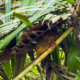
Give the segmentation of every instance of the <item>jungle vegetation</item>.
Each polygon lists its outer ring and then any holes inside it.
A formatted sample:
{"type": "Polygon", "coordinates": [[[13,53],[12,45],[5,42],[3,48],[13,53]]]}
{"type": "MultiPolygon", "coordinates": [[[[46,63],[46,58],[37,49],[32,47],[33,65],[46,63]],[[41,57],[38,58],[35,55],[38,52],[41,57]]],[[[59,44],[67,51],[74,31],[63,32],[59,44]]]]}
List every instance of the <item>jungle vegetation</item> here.
{"type": "Polygon", "coordinates": [[[80,1],[78,0],[0,0],[0,80],[80,80],[80,1]]]}

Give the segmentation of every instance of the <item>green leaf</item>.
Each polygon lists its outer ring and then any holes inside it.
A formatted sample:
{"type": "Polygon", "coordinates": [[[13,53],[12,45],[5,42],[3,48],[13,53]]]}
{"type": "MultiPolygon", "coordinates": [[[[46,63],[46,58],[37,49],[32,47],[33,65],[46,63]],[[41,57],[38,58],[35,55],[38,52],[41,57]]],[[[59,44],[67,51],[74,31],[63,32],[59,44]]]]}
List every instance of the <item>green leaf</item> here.
{"type": "Polygon", "coordinates": [[[5,64],[3,68],[5,72],[9,79],[11,77],[12,73],[12,69],[10,61],[6,64],[5,64]]]}
{"type": "Polygon", "coordinates": [[[20,18],[18,19],[26,25],[26,26],[33,27],[32,23],[28,20],[26,16],[16,12],[13,14],[18,18],[20,18]]]}
{"type": "MultiPolygon", "coordinates": [[[[11,0],[6,0],[5,3],[5,12],[6,14],[11,12],[11,0]]],[[[5,17],[5,21],[8,22],[10,21],[10,15],[5,17]]]]}
{"type": "Polygon", "coordinates": [[[56,2],[55,4],[58,5],[60,5],[64,7],[67,7],[65,4],[56,2]]]}
{"type": "MultiPolygon", "coordinates": [[[[25,24],[21,24],[18,28],[9,35],[4,38],[6,39],[1,40],[0,43],[0,50],[4,49],[10,42],[14,37],[18,34],[25,28],[26,28],[25,24]]],[[[50,12],[56,10],[54,8],[50,8],[50,9],[46,11],[47,10],[41,11],[39,11],[35,13],[35,15],[29,18],[30,22],[32,22],[36,20],[42,16],[50,12]]]]}
{"type": "Polygon", "coordinates": [[[0,25],[3,24],[2,20],[0,20],[0,25]]]}
{"type": "Polygon", "coordinates": [[[67,0],[68,3],[69,1],[69,3],[74,5],[75,4],[75,0],[67,0]]]}
{"type": "Polygon", "coordinates": [[[33,5],[34,2],[35,4],[36,0],[22,0],[22,2],[23,2],[21,6],[28,6],[33,5]]]}
{"type": "Polygon", "coordinates": [[[67,65],[70,72],[77,73],[79,71],[80,67],[80,63],[77,59],[77,57],[80,57],[80,49],[71,42],[69,42],[69,48],[67,60],[67,65]]]}
{"type": "MultiPolygon", "coordinates": [[[[22,0],[22,4],[21,7],[26,6],[30,6],[35,5],[33,4],[37,1],[35,0],[22,0]]],[[[26,12],[23,12],[29,15],[33,15],[36,11],[30,11],[26,12]]]]}
{"type": "Polygon", "coordinates": [[[0,29],[0,39],[5,35],[6,35],[11,32],[15,30],[17,28],[18,24],[17,22],[10,24],[1,28],[0,29]]]}

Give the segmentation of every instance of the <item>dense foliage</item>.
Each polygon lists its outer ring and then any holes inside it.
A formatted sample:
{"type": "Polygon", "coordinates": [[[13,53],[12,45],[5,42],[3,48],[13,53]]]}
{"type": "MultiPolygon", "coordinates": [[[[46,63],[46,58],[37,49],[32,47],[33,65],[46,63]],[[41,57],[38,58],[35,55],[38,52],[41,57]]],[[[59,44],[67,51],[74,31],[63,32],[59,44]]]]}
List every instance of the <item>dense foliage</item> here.
{"type": "Polygon", "coordinates": [[[80,1],[78,0],[0,0],[0,80],[46,80],[79,80],[80,78],[80,1]]]}

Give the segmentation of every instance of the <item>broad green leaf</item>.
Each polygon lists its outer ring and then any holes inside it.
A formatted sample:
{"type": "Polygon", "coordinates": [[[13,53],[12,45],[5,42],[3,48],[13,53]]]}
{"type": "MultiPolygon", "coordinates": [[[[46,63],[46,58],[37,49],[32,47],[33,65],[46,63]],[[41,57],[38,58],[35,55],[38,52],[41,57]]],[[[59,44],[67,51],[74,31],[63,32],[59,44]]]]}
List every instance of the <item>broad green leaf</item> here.
{"type": "MultiPolygon", "coordinates": [[[[22,3],[21,7],[26,6],[30,6],[35,5],[33,4],[37,1],[35,0],[22,0],[23,3],[22,3]]],[[[31,11],[27,12],[24,13],[31,15],[35,13],[37,11],[31,11]]]]}
{"type": "Polygon", "coordinates": [[[26,25],[26,26],[33,27],[32,23],[30,22],[26,16],[19,13],[16,13],[15,11],[14,15],[18,18],[20,18],[18,19],[26,25]]]}
{"type": "Polygon", "coordinates": [[[75,0],[67,0],[69,3],[74,5],[75,4],[75,0]]]}
{"type": "Polygon", "coordinates": [[[37,1],[35,0],[22,0],[23,4],[22,2],[21,8],[23,6],[28,6],[32,5],[37,1]]]}
{"type": "Polygon", "coordinates": [[[69,71],[74,72],[72,73],[77,73],[79,71],[80,67],[80,63],[77,59],[77,57],[80,57],[80,49],[71,42],[69,42],[69,49],[68,53],[67,64],[69,71]]]}
{"type": "Polygon", "coordinates": [[[48,8],[48,7],[52,5],[57,1],[53,0],[50,0],[47,5],[46,4],[44,10],[48,8]]]}
{"type": "Polygon", "coordinates": [[[55,5],[56,5],[60,6],[58,5],[65,7],[67,7],[67,3],[68,3],[66,0],[62,1],[64,0],[60,0],[56,2],[55,5]]]}
{"type": "Polygon", "coordinates": [[[11,63],[10,60],[8,63],[3,66],[3,68],[5,72],[8,77],[9,78],[10,78],[12,74],[12,70],[11,63]]]}
{"type": "Polygon", "coordinates": [[[9,35],[7,35],[4,39],[0,41],[0,50],[4,49],[11,41],[19,32],[20,34],[20,30],[21,31],[25,28],[23,27],[27,27],[23,24],[19,27],[9,35]]]}
{"type": "Polygon", "coordinates": [[[0,29],[0,39],[5,35],[6,35],[11,32],[15,30],[17,28],[18,24],[16,21],[15,23],[13,23],[9,25],[5,26],[1,28],[0,29]]]}
{"type": "MultiPolygon", "coordinates": [[[[11,0],[5,0],[5,12],[6,14],[11,12],[11,0]]],[[[8,22],[10,21],[10,15],[5,17],[5,21],[8,22]]]]}

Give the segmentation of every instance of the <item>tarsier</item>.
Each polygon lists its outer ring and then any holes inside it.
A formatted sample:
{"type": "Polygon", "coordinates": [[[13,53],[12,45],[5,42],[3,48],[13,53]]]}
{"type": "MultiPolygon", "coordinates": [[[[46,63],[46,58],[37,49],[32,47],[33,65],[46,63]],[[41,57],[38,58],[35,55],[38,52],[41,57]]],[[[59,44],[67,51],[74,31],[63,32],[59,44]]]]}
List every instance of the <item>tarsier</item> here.
{"type": "Polygon", "coordinates": [[[5,59],[10,59],[14,56],[16,55],[25,54],[29,52],[31,53],[31,49],[32,51],[34,47],[35,49],[38,54],[38,56],[42,54],[41,53],[45,52],[50,46],[54,44],[54,42],[57,38],[58,36],[56,32],[58,31],[56,31],[57,29],[61,24],[62,23],[64,23],[66,21],[64,20],[60,17],[61,18],[58,18],[57,22],[52,22],[50,27],[51,29],[50,31],[48,27],[45,22],[43,25],[40,23],[36,25],[33,26],[36,26],[30,29],[25,32],[24,33],[22,36],[20,43],[14,47],[7,51],[4,51],[4,54],[2,54],[2,58],[1,56],[0,61],[4,60],[5,59]],[[36,49],[35,46],[33,44],[34,41],[38,42],[36,44],[36,49]]]}
{"type": "Polygon", "coordinates": [[[56,39],[60,36],[59,35],[51,31],[49,31],[49,32],[44,35],[46,36],[41,37],[41,40],[40,38],[36,46],[36,49],[35,49],[38,55],[39,56],[49,48],[53,45],[55,45],[55,43],[56,39]]]}

